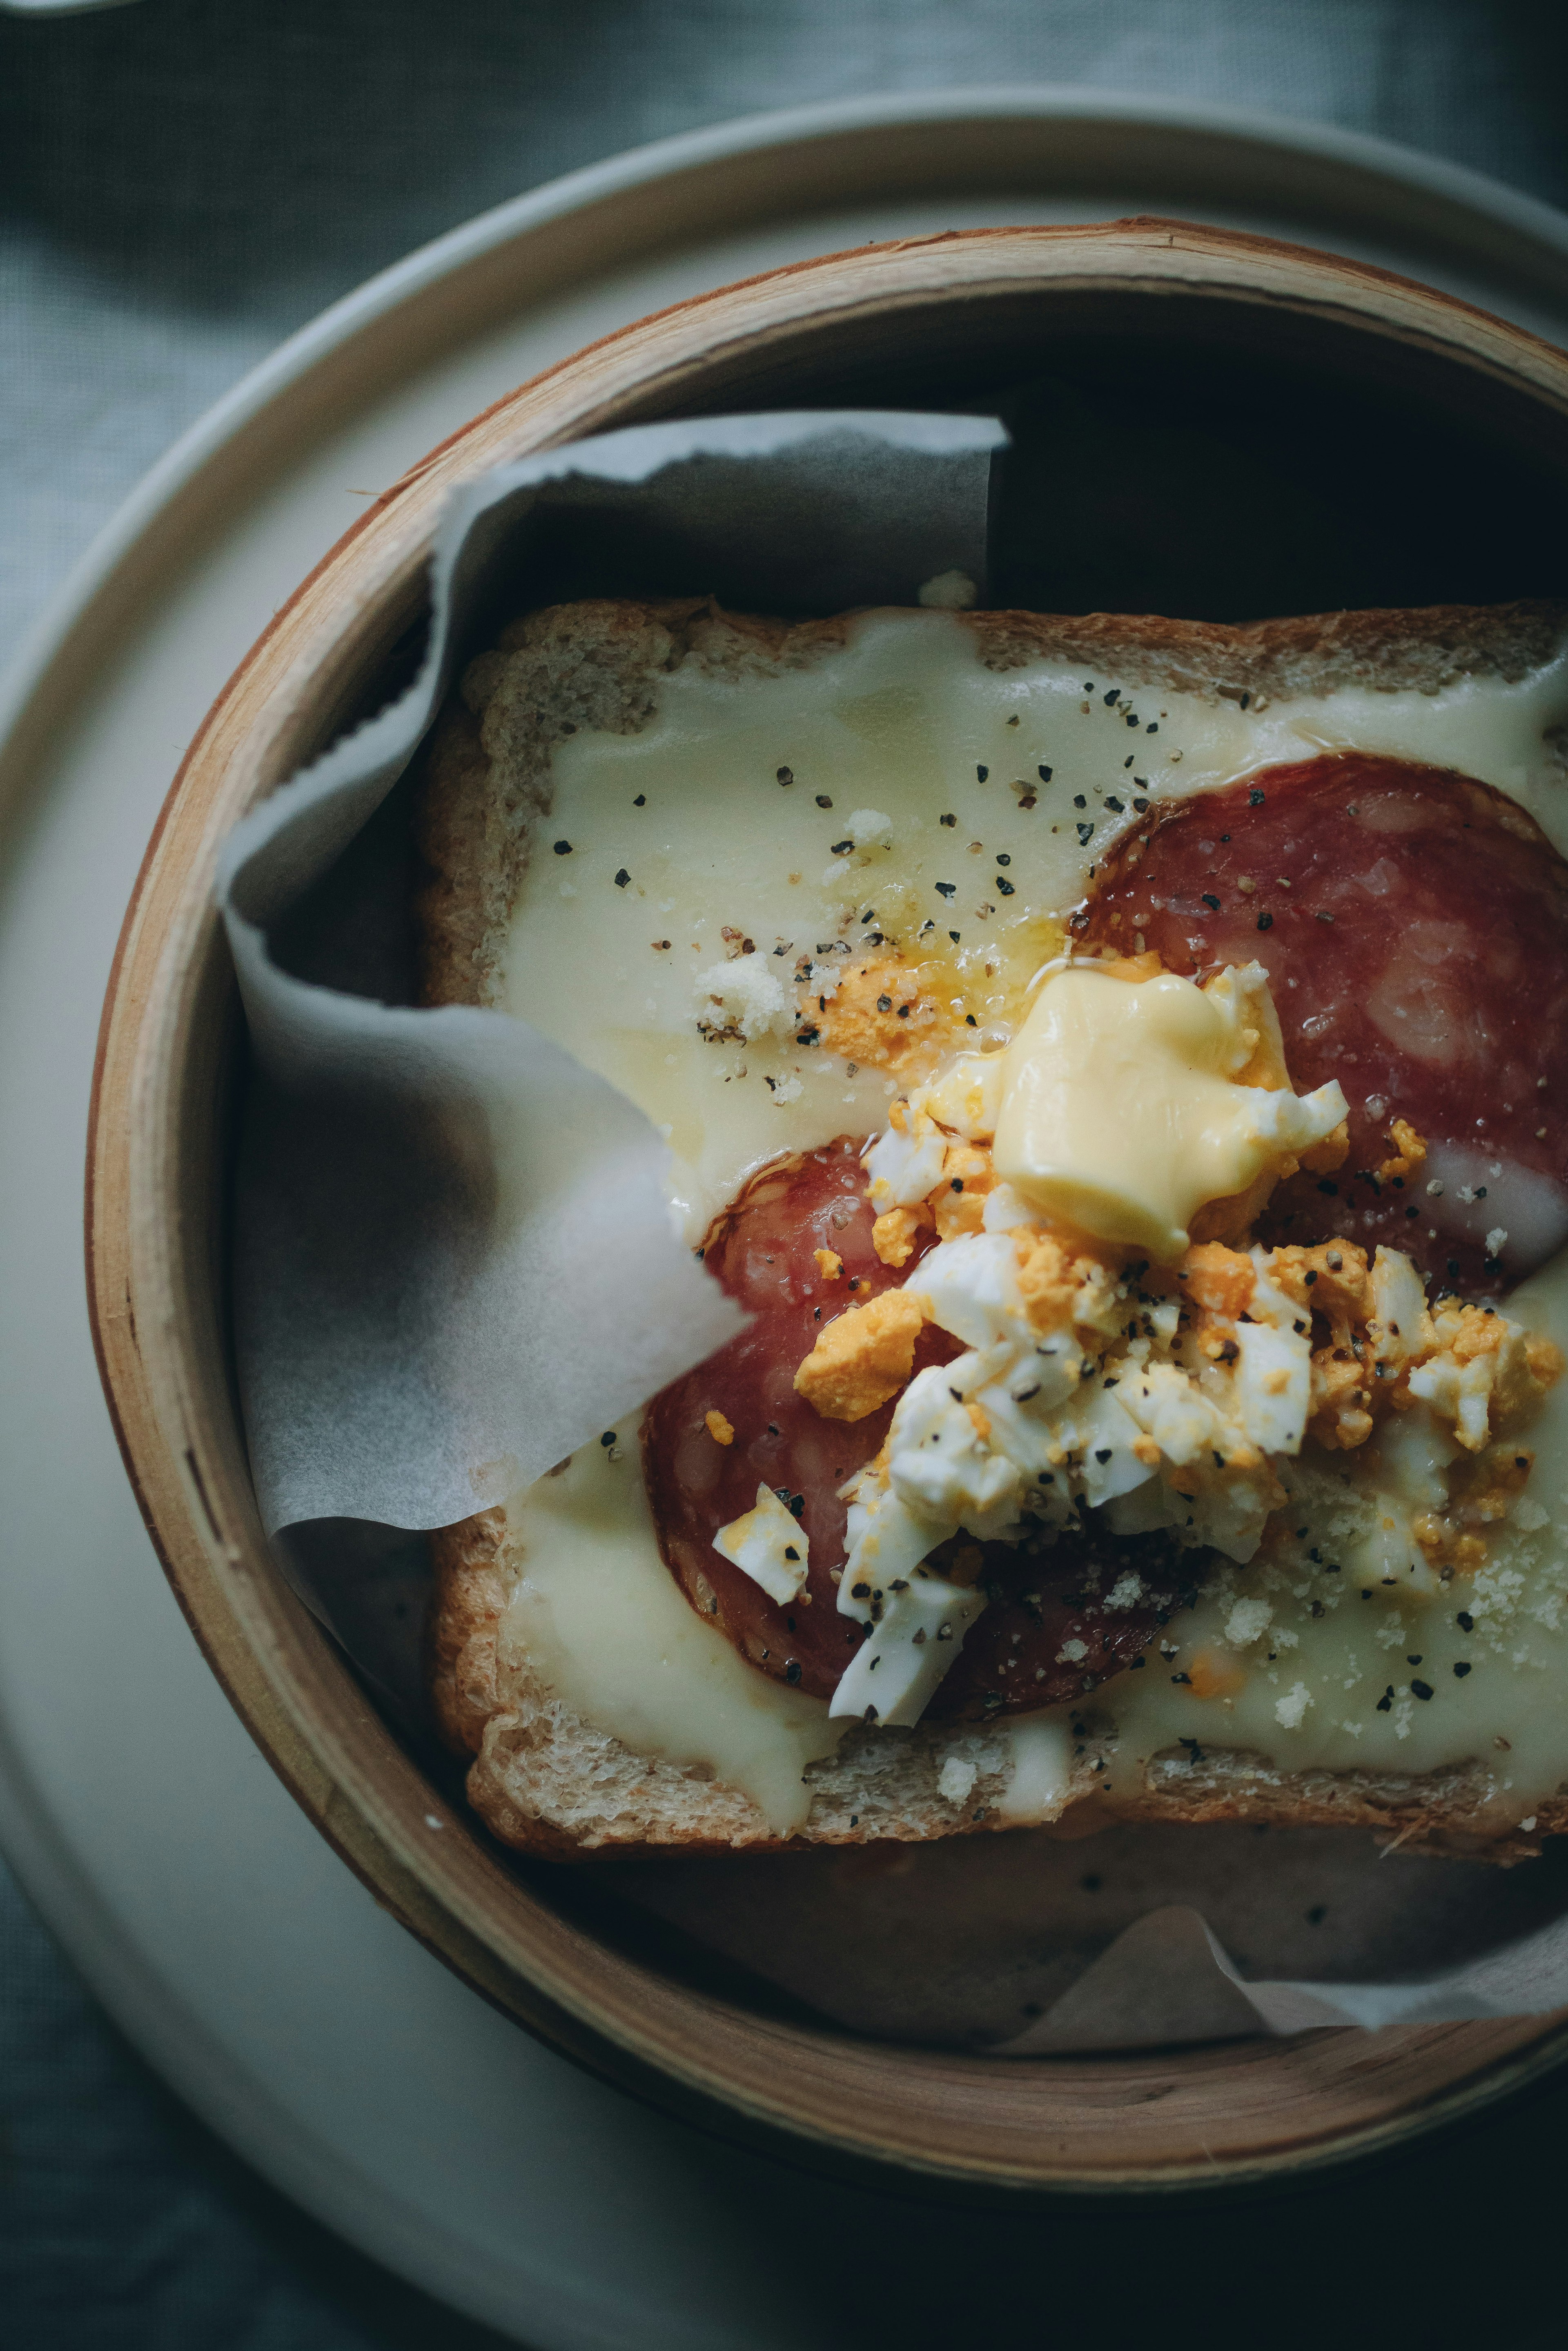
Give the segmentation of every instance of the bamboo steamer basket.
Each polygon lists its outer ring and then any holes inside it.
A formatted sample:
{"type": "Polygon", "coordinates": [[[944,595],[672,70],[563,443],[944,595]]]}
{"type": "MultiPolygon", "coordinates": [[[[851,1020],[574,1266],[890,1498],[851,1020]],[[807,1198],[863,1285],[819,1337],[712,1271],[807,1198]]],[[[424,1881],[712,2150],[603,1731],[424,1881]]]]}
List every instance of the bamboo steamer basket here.
{"type": "Polygon", "coordinates": [[[986,2202],[1032,2193],[1244,2189],[1384,2148],[1473,2112],[1568,2057],[1568,2014],[1009,2063],[862,2040],[690,1984],[595,1933],[557,1898],[549,1872],[520,1871],[432,1785],[268,1556],[249,1481],[226,1330],[225,1205],[244,1029],[212,890],[218,845],[234,822],[340,731],[424,611],[426,562],[441,507],[453,486],[497,465],[622,425],[737,408],[975,402],[1055,338],[1102,332],[1169,347],[1173,335],[1318,363],[1479,430],[1553,480],[1568,483],[1568,358],[1519,329],[1409,281],[1333,256],[1175,221],[1135,220],[1087,227],[982,230],[856,250],[783,269],[676,306],[603,340],[520,387],[435,449],[364,513],[283,608],[214,702],[172,786],[127,913],[102,1016],[88,1154],[87,1273],[100,1371],[128,1470],[172,1588],[210,1664],[264,1753],[319,1828],[382,1905],[481,1994],[566,2054],[668,2111],[820,2168],[986,2202]]]}

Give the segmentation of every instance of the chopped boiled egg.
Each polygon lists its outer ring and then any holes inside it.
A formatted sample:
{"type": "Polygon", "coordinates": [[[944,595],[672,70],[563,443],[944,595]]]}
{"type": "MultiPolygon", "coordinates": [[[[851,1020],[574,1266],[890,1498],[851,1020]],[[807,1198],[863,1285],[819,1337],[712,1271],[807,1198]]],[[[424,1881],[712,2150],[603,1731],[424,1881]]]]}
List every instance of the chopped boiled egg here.
{"type": "Polygon", "coordinates": [[[878,1216],[899,1207],[913,1207],[924,1202],[941,1179],[948,1140],[927,1113],[916,1113],[903,1128],[891,1126],[872,1146],[865,1155],[871,1205],[878,1216]]]}
{"type": "Polygon", "coordinates": [[[796,1371],[794,1387],[825,1418],[851,1422],[863,1418],[887,1402],[912,1376],[915,1342],[925,1318],[924,1301],[905,1289],[884,1291],[862,1307],[852,1307],[825,1324],[810,1353],[796,1371]]]}
{"type": "Polygon", "coordinates": [[[896,1727],[916,1723],[960,1647],[964,1633],[985,1606],[984,1595],[915,1567],[891,1598],[837,1685],[830,1708],[831,1717],[856,1717],[896,1727]]]}
{"type": "Polygon", "coordinates": [[[1507,1417],[1541,1396],[1561,1374],[1564,1359],[1552,1342],[1529,1338],[1521,1326],[1499,1314],[1450,1299],[1443,1301],[1431,1319],[1437,1350],[1407,1374],[1409,1392],[1430,1405],[1439,1416],[1451,1422],[1459,1444],[1472,1453],[1482,1450],[1497,1419],[1507,1417]]]}
{"type": "Polygon", "coordinates": [[[946,1534],[962,1529],[979,1539],[1005,1535],[1018,1527],[1022,1484],[1019,1467],[992,1440],[994,1433],[977,1394],[986,1359],[969,1354],[948,1365],[930,1367],[913,1379],[900,1401],[889,1436],[891,1488],[908,1510],[946,1534]]]}
{"type": "Polygon", "coordinates": [[[965,1053],[958,1055],[941,1077],[916,1090],[910,1097],[910,1113],[925,1116],[967,1140],[989,1139],[995,1133],[1001,1100],[1004,1057],[1001,1053],[965,1053]]]}
{"type": "Polygon", "coordinates": [[[748,1575],[768,1596],[783,1606],[797,1598],[807,1580],[809,1544],[807,1536],[795,1517],[772,1489],[759,1483],[755,1508],[717,1531],[712,1547],[748,1575]]]}

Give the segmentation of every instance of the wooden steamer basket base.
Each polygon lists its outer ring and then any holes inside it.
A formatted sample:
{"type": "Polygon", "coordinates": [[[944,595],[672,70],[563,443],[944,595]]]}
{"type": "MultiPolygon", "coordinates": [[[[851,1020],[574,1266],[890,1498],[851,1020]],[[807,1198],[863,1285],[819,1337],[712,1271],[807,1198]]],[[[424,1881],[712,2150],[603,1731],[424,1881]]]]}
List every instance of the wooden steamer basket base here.
{"type": "MultiPolygon", "coordinates": [[[[87,1264],[99,1363],[124,1456],[152,1538],[199,1643],[252,1734],[300,1803],[386,1908],[486,1998],[592,2070],[689,2119],[822,2167],[988,2200],[1030,2190],[1102,2191],[1246,2185],[1384,2147],[1476,2109],[1568,2056],[1563,2017],[1311,2033],[1178,2050],[1009,2063],[886,2044],[747,2007],[653,1970],[552,1907],[544,1875],[518,1874],[465,1811],[437,1795],[269,1558],[250,1486],[225,1326],[224,1203],[242,1022],[212,890],[219,843],[237,819],[329,742],[425,606],[425,559],[452,486],[498,464],[608,429],[683,414],[819,404],[973,405],[1092,342],[1180,360],[1194,349],[1316,370],[1496,450],[1552,501],[1568,495],[1568,359],[1522,330],[1389,274],[1304,249],[1175,222],[1137,220],[1092,227],[983,230],[829,256],[686,302],[596,344],[519,389],[443,444],[370,507],[279,613],[212,707],[170,791],[127,914],[103,1014],[89,1148],[87,1264]]],[[[1535,577],[1487,584],[1487,596],[1542,591],[1535,577]]]]}

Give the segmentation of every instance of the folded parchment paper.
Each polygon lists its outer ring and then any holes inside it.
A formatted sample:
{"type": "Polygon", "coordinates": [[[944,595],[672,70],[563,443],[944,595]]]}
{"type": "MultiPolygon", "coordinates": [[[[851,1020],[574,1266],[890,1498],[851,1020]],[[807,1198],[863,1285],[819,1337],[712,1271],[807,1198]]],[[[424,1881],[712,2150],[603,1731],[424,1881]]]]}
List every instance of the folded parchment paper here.
{"type": "MultiPolygon", "coordinates": [[[[528,1026],[487,1010],[413,1008],[404,773],[459,664],[505,617],[567,595],[712,592],[738,610],[827,614],[862,603],[913,603],[923,582],[956,569],[984,588],[992,457],[1007,436],[986,419],[858,412],[709,420],[621,432],[493,474],[455,494],[433,556],[431,635],[415,684],[253,813],[228,842],[220,884],[254,1050],[236,1188],[235,1328],[256,1492],[287,1572],[406,1722],[417,1720],[423,1547],[406,1533],[466,1517],[597,1436],[727,1336],[737,1313],[675,1238],[660,1186],[665,1146],[629,1101],[528,1026]]],[[[953,1841],[907,1853],[602,1865],[597,1898],[634,1908],[857,2029],[1031,2054],[1301,2029],[1540,2011],[1568,2003],[1568,1867],[1547,1859],[1505,1877],[1487,1866],[1381,1856],[1364,1834],[1139,1827],[1070,1840],[1046,1832],[953,1841]],[[1228,1949],[1279,1980],[1246,1982],[1228,1949]]]]}
{"type": "Polygon", "coordinates": [[[675,1238],[660,1184],[667,1147],[626,1098],[529,1026],[489,1010],[410,1010],[352,990],[356,977],[399,984],[389,923],[404,920],[408,875],[378,835],[360,851],[336,909],[319,903],[321,882],[388,801],[486,611],[656,582],[662,594],[709,590],[743,610],[830,612],[868,603],[914,603],[921,583],[951,569],[981,575],[994,423],[967,418],[828,414],[739,418],[632,430],[495,473],[455,496],[433,555],[431,641],[416,684],[256,810],[227,842],[219,882],[250,1029],[256,1078],[240,1156],[235,1290],[239,1366],[253,1473],[267,1531],[330,1516],[421,1529],[454,1522],[531,1480],[706,1355],[740,1326],[737,1312],[675,1238]]]}

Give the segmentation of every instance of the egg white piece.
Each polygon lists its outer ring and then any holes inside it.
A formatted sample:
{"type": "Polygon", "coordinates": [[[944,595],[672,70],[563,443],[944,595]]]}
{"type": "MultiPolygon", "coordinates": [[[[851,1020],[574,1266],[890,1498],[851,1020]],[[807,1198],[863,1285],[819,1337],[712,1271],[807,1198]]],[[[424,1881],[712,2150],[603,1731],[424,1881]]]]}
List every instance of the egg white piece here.
{"type": "Polygon", "coordinates": [[[809,1573],[809,1541],[804,1531],[776,1492],[759,1482],[754,1509],[719,1530],[713,1539],[713,1548],[748,1575],[768,1595],[782,1606],[793,1602],[804,1586],[809,1573]]]}

